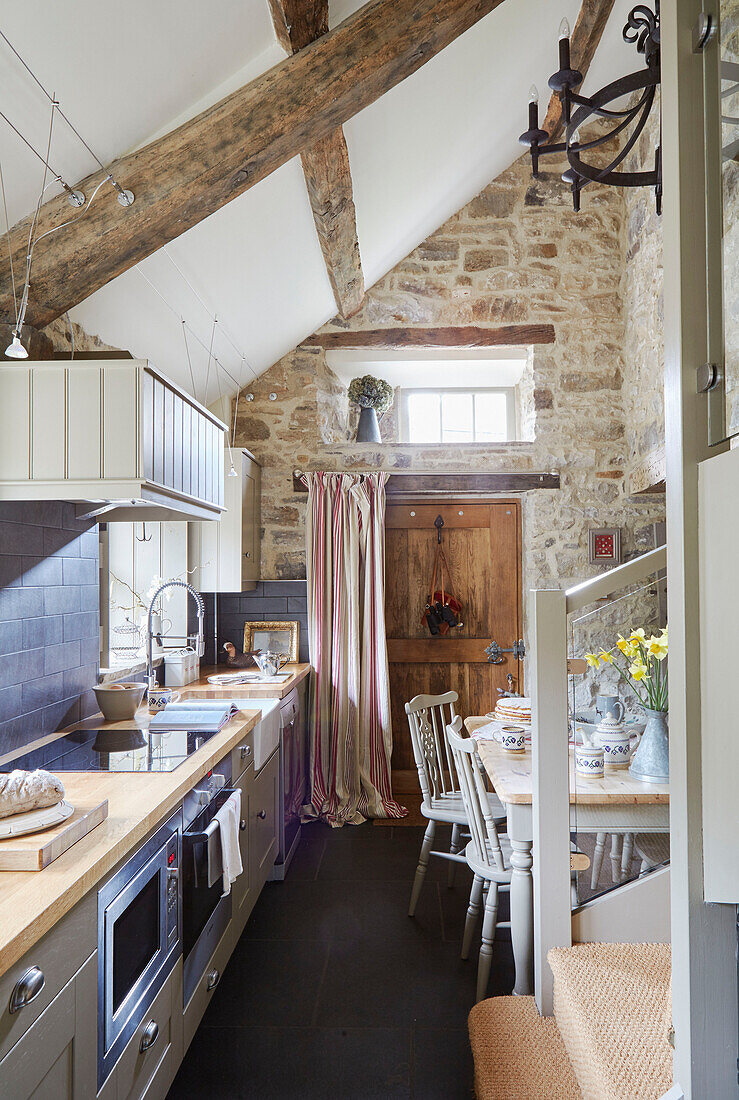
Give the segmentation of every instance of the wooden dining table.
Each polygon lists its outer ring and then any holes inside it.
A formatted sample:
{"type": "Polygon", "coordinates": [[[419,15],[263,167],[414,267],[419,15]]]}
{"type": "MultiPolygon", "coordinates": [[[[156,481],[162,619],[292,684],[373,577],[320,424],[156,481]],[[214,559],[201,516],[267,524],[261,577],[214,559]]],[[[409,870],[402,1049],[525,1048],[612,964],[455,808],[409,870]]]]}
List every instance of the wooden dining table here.
{"type": "MultiPolygon", "coordinates": [[[[515,970],[514,994],[524,995],[533,993],[534,933],[533,904],[533,811],[532,755],[530,745],[520,754],[507,752],[496,740],[480,738],[477,742],[477,751],[495,792],[506,808],[508,837],[511,847],[510,921],[515,970]]],[[[573,746],[570,746],[570,818],[572,830],[577,832],[622,834],[640,832],[669,833],[669,785],[637,781],[625,770],[608,770],[601,780],[575,774],[573,746]]],[[[485,716],[470,716],[464,722],[470,736],[491,721],[485,716]]]]}

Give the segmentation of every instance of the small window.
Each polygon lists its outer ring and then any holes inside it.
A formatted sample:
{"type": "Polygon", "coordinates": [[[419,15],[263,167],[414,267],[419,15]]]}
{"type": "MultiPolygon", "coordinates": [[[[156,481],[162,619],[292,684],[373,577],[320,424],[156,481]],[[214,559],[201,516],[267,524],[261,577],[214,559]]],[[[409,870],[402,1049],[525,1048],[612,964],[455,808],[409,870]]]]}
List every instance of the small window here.
{"type": "Polygon", "coordinates": [[[422,444],[506,442],[516,437],[515,388],[481,389],[402,389],[401,401],[404,442],[422,444]]]}

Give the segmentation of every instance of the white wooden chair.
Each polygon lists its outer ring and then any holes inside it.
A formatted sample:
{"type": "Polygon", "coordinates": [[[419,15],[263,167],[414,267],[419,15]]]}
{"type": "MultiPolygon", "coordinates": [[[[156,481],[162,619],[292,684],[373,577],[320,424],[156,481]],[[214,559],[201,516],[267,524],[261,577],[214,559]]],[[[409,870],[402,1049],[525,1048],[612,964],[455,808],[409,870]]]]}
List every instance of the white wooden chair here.
{"type": "MultiPolygon", "coordinates": [[[[453,884],[454,866],[456,862],[466,862],[465,856],[460,854],[463,845],[462,830],[468,828],[467,815],[454,760],[445,735],[446,724],[456,718],[455,703],[459,700],[456,692],[450,691],[438,696],[420,694],[404,705],[410,726],[411,739],[422,795],[421,812],[428,820],[413,884],[409,907],[409,916],[414,916],[431,854],[450,861],[448,880],[449,887],[453,884]],[[452,824],[451,846],[448,852],[432,850],[437,823],[452,824]]],[[[505,824],[506,810],[496,795],[488,792],[487,797],[491,813],[497,824],[505,824]]]]}
{"type": "Polygon", "coordinates": [[[479,954],[476,997],[478,1001],[486,996],[492,958],[492,949],[497,927],[510,927],[510,922],[497,922],[498,894],[499,886],[509,886],[511,878],[510,857],[510,845],[501,841],[491,809],[484,775],[473,738],[461,737],[462,717],[456,717],[446,726],[447,741],[451,748],[469,824],[470,840],[465,849],[465,858],[474,876],[463,937],[462,958],[468,958],[483,892],[486,888],[482,929],[482,940],[479,954]]]}

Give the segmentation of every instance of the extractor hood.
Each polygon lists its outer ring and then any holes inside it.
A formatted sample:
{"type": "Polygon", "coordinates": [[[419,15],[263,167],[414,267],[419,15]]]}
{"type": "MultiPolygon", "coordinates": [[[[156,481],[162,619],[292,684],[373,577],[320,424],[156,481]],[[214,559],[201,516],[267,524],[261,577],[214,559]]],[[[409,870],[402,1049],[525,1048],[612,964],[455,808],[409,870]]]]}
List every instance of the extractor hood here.
{"type": "Polygon", "coordinates": [[[26,361],[0,364],[0,500],[64,500],[78,503],[77,513],[110,521],[218,520],[224,509],[224,424],[196,400],[144,360],[103,358],[78,361],[26,361]]]}

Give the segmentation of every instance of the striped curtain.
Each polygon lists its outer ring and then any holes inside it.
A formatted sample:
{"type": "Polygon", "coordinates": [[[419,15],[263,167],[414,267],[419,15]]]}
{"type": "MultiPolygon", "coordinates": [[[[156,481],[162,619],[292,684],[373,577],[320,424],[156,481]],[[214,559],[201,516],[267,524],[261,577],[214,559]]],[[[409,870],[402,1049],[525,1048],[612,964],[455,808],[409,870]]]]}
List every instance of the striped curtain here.
{"type": "Polygon", "coordinates": [[[333,826],[362,823],[366,818],[400,818],[408,812],[392,798],[390,772],[392,741],[384,604],[385,472],[358,476],[317,472],[303,475],[309,491],[306,530],[309,647],[314,671],[310,710],[310,805],[303,808],[306,818],[321,817],[333,826]]]}

